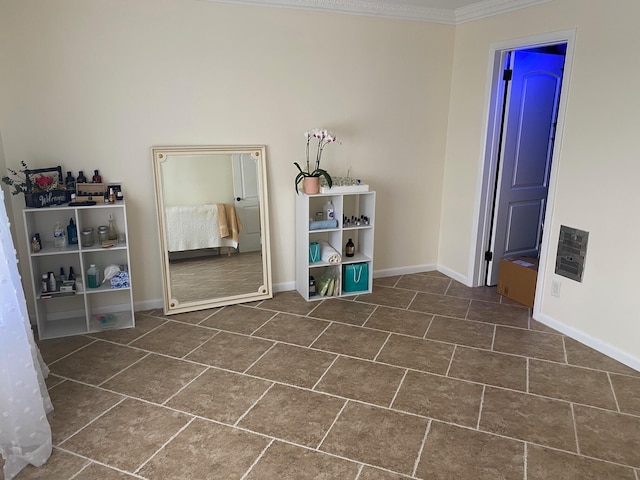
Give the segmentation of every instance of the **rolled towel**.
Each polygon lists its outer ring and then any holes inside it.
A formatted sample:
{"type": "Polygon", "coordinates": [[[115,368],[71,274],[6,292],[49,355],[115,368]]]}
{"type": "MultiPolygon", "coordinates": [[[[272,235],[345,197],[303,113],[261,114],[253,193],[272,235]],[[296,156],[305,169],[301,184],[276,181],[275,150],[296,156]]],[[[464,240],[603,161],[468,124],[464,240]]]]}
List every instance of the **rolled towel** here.
{"type": "Polygon", "coordinates": [[[339,264],[341,261],[341,257],[340,253],[330,246],[327,242],[322,241],[319,242],[320,246],[321,260],[328,263],[333,264],[339,264]]]}
{"type": "Polygon", "coordinates": [[[336,219],[332,220],[312,221],[311,220],[309,226],[309,230],[329,229],[333,228],[337,228],[338,224],[336,219]]]}

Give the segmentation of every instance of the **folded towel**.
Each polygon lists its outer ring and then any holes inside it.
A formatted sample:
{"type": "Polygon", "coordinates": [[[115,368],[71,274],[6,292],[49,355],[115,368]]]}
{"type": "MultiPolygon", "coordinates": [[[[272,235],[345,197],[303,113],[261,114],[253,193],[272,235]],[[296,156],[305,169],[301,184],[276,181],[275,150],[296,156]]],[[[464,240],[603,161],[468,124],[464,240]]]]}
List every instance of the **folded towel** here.
{"type": "Polygon", "coordinates": [[[310,221],[309,228],[309,230],[330,229],[333,228],[337,228],[338,225],[337,220],[324,220],[322,221],[310,221]]]}
{"type": "Polygon", "coordinates": [[[224,204],[218,203],[216,205],[218,212],[218,222],[220,233],[220,237],[224,238],[230,236],[236,242],[238,242],[238,234],[242,231],[243,226],[234,206],[230,204],[224,204]]]}
{"type": "Polygon", "coordinates": [[[341,255],[334,248],[330,246],[327,242],[322,241],[319,242],[320,246],[321,260],[328,263],[333,264],[337,264],[341,262],[341,255]]]}

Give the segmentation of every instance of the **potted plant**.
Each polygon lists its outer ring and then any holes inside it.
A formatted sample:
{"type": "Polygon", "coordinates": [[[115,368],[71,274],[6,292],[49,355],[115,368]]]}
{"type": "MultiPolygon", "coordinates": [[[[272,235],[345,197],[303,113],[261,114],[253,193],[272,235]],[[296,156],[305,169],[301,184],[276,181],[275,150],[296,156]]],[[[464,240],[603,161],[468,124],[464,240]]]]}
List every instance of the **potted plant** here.
{"type": "Polygon", "coordinates": [[[295,179],[295,185],[296,193],[299,193],[298,186],[299,182],[304,180],[305,188],[305,193],[312,194],[319,192],[319,181],[320,177],[324,177],[329,187],[331,187],[333,183],[331,176],[326,170],[320,168],[321,157],[324,147],[328,144],[336,141],[336,137],[325,129],[314,129],[304,133],[307,140],[306,149],[306,170],[303,170],[297,162],[293,162],[299,171],[295,179]],[[312,138],[317,139],[318,143],[314,169],[311,171],[310,154],[310,142],[312,138]]]}
{"type": "Polygon", "coordinates": [[[14,188],[11,192],[12,195],[16,195],[27,192],[26,173],[24,172],[28,170],[27,164],[23,161],[21,161],[22,170],[16,171],[10,168],[7,169],[10,174],[15,177],[15,179],[8,176],[2,177],[2,182],[7,185],[14,188]]]}

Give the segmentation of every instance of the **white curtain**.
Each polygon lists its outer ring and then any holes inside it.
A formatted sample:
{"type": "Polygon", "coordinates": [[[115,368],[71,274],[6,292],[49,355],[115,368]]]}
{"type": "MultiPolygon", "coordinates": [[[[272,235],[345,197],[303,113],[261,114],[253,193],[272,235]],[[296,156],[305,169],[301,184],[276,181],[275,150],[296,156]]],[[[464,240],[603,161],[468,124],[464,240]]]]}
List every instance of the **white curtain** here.
{"type": "Polygon", "coordinates": [[[28,317],[25,298],[18,271],[16,253],[11,237],[8,218],[4,200],[4,192],[0,189],[0,452],[5,461],[4,470],[5,480],[12,480],[28,463],[38,467],[45,463],[51,454],[52,446],[51,430],[46,415],[53,409],[44,380],[48,373],[48,369],[44,363],[35,344],[28,317]]]}

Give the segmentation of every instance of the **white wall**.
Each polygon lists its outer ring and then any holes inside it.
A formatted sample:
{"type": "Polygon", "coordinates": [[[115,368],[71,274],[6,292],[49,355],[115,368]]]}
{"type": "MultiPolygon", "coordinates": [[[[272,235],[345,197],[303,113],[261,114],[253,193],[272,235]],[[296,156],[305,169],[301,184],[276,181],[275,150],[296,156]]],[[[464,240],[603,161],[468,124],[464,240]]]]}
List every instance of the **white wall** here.
{"type": "MultiPolygon", "coordinates": [[[[0,90],[0,122],[8,167],[24,160],[33,168],[61,164],[66,171],[100,169],[105,181],[122,181],[129,214],[132,245],[132,275],[145,281],[134,282],[134,299],[138,305],[162,298],[150,146],[266,144],[274,284],[294,282],[294,161],[304,160],[304,132],[316,126],[332,129],[343,143],[326,147],[322,165],[335,175],[345,175],[348,168],[378,191],[376,269],[387,269],[436,263],[441,193],[454,31],[452,26],[285,9],[250,7],[192,0],[3,0],[0,4],[0,64],[3,72],[0,90]]],[[[23,207],[22,196],[12,199],[15,213],[23,207]]],[[[20,254],[25,258],[24,233],[19,229],[20,254]]]]}
{"type": "Polygon", "coordinates": [[[167,155],[166,160],[161,163],[163,203],[166,207],[175,206],[226,203],[234,203],[232,160],[230,154],[212,154],[210,155],[183,155],[177,156],[167,155]]]}
{"type": "Polygon", "coordinates": [[[640,134],[640,96],[637,92],[637,80],[640,75],[640,64],[636,61],[640,32],[637,27],[640,5],[636,0],[621,0],[614,3],[579,0],[558,0],[548,3],[457,27],[443,197],[443,208],[440,238],[439,263],[471,281],[469,265],[473,226],[476,221],[474,209],[481,158],[489,48],[492,43],[554,31],[577,28],[572,71],[565,94],[568,102],[559,157],[555,159],[558,169],[557,193],[551,209],[550,241],[544,271],[538,317],[640,368],[640,328],[636,298],[640,289],[640,257],[634,252],[640,229],[636,211],[640,202],[637,180],[640,176],[640,134]],[[583,284],[553,274],[560,224],[590,231],[590,236],[583,284]],[[551,279],[562,281],[561,298],[550,297],[551,279]]]}

